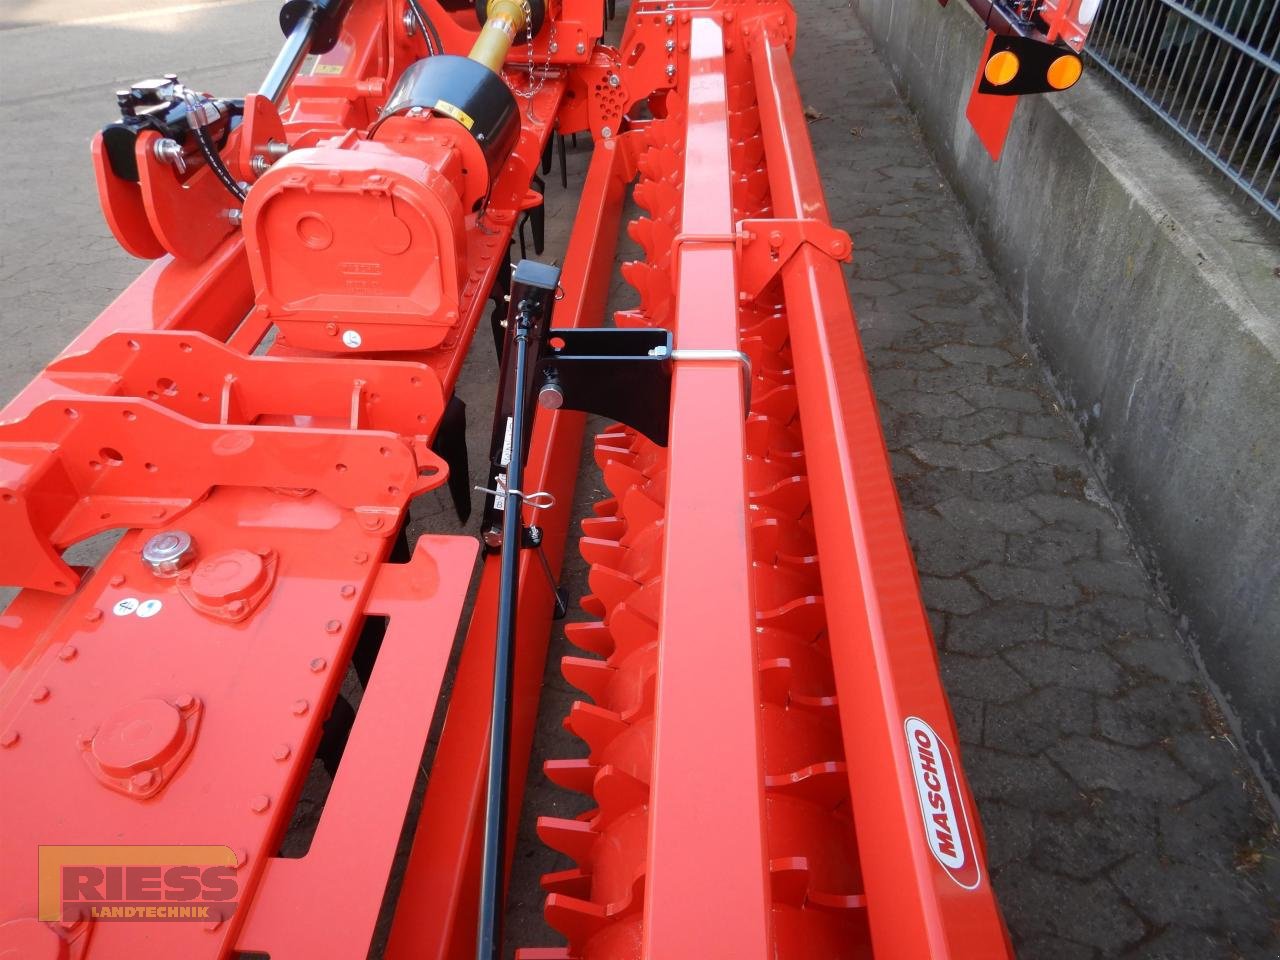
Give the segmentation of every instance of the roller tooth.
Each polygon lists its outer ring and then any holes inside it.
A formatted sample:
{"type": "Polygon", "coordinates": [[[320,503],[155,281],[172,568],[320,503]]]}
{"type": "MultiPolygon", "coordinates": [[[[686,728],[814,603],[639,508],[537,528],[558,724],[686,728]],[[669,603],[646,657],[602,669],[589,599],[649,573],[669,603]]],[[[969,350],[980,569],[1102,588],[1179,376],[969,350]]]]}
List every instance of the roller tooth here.
{"type": "Polygon", "coordinates": [[[772,367],[787,348],[788,329],[785,322],[778,322],[779,318],[771,311],[767,312],[761,311],[758,322],[752,324],[743,339],[742,348],[753,361],[752,369],[766,369],[772,367]]]}
{"type": "MultiPolygon", "coordinates": [[[[765,627],[758,628],[757,644],[763,655],[768,656],[781,655],[781,651],[787,651],[794,657],[798,649],[814,649],[820,637],[824,635],[822,631],[826,623],[821,623],[813,632],[802,632],[765,627]]],[[[826,658],[827,654],[826,649],[815,651],[826,658]]],[[[830,677],[831,673],[829,663],[824,675],[830,677]]]]}
{"type": "Polygon", "coordinates": [[[665,517],[664,506],[653,499],[638,485],[627,491],[620,498],[622,502],[621,513],[626,517],[629,529],[642,529],[663,522],[665,517]]]}
{"type": "Polygon", "coordinates": [[[815,571],[754,562],[752,570],[753,580],[758,601],[762,607],[775,607],[798,595],[816,594],[822,589],[815,571]]]}
{"type": "Polygon", "coordinates": [[[655,624],[659,623],[662,594],[662,582],[660,578],[656,578],[645,583],[633,594],[629,597],[626,605],[631,612],[655,624]]]}
{"type": "Polygon", "coordinates": [[[516,950],[514,956],[515,960],[579,960],[581,955],[571,952],[569,947],[550,947],[548,948],[520,948],[516,950]]]}
{"type": "Polygon", "coordinates": [[[617,671],[603,661],[570,656],[564,656],[561,661],[561,671],[567,682],[585,693],[597,704],[601,703],[610,683],[617,671]]]}
{"type": "Polygon", "coordinates": [[[752,414],[747,417],[745,428],[745,444],[748,450],[767,450],[769,446],[769,440],[773,430],[773,424],[769,419],[752,414]]]}
{"type": "Polygon", "coordinates": [[[580,551],[584,560],[589,564],[615,568],[621,568],[627,556],[628,549],[615,540],[583,536],[579,542],[580,551]]]}
{"type": "Polygon", "coordinates": [[[648,480],[644,473],[632,467],[618,461],[607,461],[603,469],[604,481],[607,488],[616,496],[621,497],[629,487],[644,485],[648,480]]]}
{"type": "Polygon", "coordinates": [[[540,885],[546,892],[578,899],[585,899],[590,896],[591,886],[591,875],[578,868],[566,870],[545,874],[540,878],[540,885]]]}
{"type": "Polygon", "coordinates": [[[644,250],[647,261],[657,266],[668,262],[675,233],[665,223],[648,218],[639,218],[630,222],[627,229],[628,235],[644,250]]]}
{"type": "MultiPolygon", "coordinates": [[[[776,558],[777,564],[804,572],[806,576],[811,576],[820,581],[819,570],[819,561],[816,552],[794,553],[779,552],[776,558]]],[[[815,545],[811,550],[817,550],[815,545]]]]}
{"type": "Polygon", "coordinates": [[[614,311],[614,322],[617,327],[628,329],[649,328],[657,326],[654,320],[649,315],[638,309],[614,311]]]}
{"type": "Polygon", "coordinates": [[[615,424],[596,435],[595,442],[599,444],[611,444],[623,448],[630,449],[634,444],[638,436],[637,431],[623,424],[615,424]]]}
{"type": "MultiPolygon", "coordinates": [[[[787,458],[780,458],[752,453],[746,459],[746,480],[748,490],[757,493],[770,490],[782,483],[792,482],[801,476],[797,471],[795,463],[787,458]]],[[[770,516],[783,522],[785,527],[792,528],[801,523],[807,515],[807,504],[800,505],[798,514],[793,511],[790,504],[786,504],[787,511],[779,510],[772,501],[753,499],[752,504],[753,514],[760,516],[770,516]]]]}
{"type": "Polygon", "coordinates": [[[825,712],[833,710],[839,706],[836,696],[813,696],[802,694],[792,693],[790,703],[794,707],[815,712],[825,712]]]}
{"type": "Polygon", "coordinates": [[[751,491],[750,495],[752,502],[769,508],[788,518],[797,518],[809,509],[810,500],[807,480],[806,476],[791,476],[759,491],[751,491]]]}
{"type": "Polygon", "coordinates": [[[593,457],[598,468],[603,470],[606,464],[613,461],[634,465],[637,454],[629,447],[611,444],[610,445],[596,444],[593,453],[593,457]]]}
{"type": "Polygon", "coordinates": [[[572,706],[565,722],[566,727],[576,736],[586,742],[593,758],[598,756],[614,738],[627,729],[628,725],[616,712],[577,700],[572,706]]]}
{"type": "Polygon", "coordinates": [[[591,863],[590,854],[600,836],[591,824],[571,819],[547,817],[538,817],[536,823],[537,836],[549,847],[567,856],[580,866],[591,863]]]}
{"type": "Polygon", "coordinates": [[[753,560],[760,562],[771,562],[776,558],[781,537],[780,523],[778,519],[771,517],[759,517],[751,521],[751,540],[753,560]]]}
{"type": "Polygon", "coordinates": [[[825,606],[822,596],[804,596],[773,609],[760,611],[757,616],[757,622],[783,630],[804,633],[814,632],[825,625],[825,606]]]}
{"type": "Polygon", "coordinates": [[[611,629],[602,621],[586,621],[566,624],[565,629],[566,639],[581,650],[603,657],[608,657],[614,652],[615,645],[611,629]]]}
{"type": "Polygon", "coordinates": [[[599,596],[591,595],[585,595],[580,599],[579,604],[582,610],[591,616],[603,619],[607,611],[604,603],[599,596]]]}
{"type": "Polygon", "coordinates": [[[643,261],[629,261],[622,264],[621,271],[623,277],[640,295],[640,307],[646,313],[653,315],[671,295],[670,275],[668,271],[643,261]]]}
{"type": "Polygon", "coordinates": [[[599,755],[591,758],[597,769],[606,765],[611,765],[646,783],[651,779],[652,751],[654,728],[653,718],[651,712],[630,724],[624,732],[609,742],[599,755]]]}
{"type": "Polygon", "coordinates": [[[861,910],[866,908],[867,902],[866,896],[862,894],[839,895],[818,891],[810,891],[808,899],[809,904],[832,910],[844,911],[849,910],[861,910]]]}
{"type": "Polygon", "coordinates": [[[584,538],[606,541],[620,541],[625,533],[627,525],[626,521],[620,516],[598,517],[585,518],[581,524],[584,538]]]}
{"type": "Polygon", "coordinates": [[[640,583],[623,572],[594,564],[590,569],[588,575],[589,586],[602,603],[606,611],[611,611],[631,596],[637,589],[640,583]]]}
{"type": "Polygon", "coordinates": [[[601,768],[597,775],[594,786],[594,794],[599,804],[602,825],[607,825],[639,806],[647,803],[649,798],[649,789],[648,784],[612,765],[606,765],[601,768]]]}
{"type": "Polygon", "coordinates": [[[809,860],[801,856],[770,859],[769,866],[771,891],[774,901],[795,907],[802,907],[807,900],[810,882],[809,860]]]}
{"type": "Polygon", "coordinates": [[[637,185],[633,194],[634,200],[656,219],[667,221],[674,220],[680,207],[680,199],[678,191],[672,183],[666,180],[651,180],[637,185]]]}
{"type": "Polygon", "coordinates": [[[842,761],[844,757],[840,728],[834,717],[819,715],[766,703],[761,706],[761,725],[764,743],[766,777],[781,776],[795,778],[797,770],[802,776],[810,768],[828,761],[842,761]]]}
{"type": "Polygon", "coordinates": [[[610,922],[604,907],[599,906],[588,900],[583,900],[558,894],[552,894],[547,897],[544,912],[547,923],[565,937],[571,945],[587,943],[590,939],[610,922]]]}
{"type": "Polygon", "coordinates": [[[638,650],[658,641],[658,628],[656,622],[643,615],[634,603],[629,602],[620,605],[613,612],[609,620],[609,631],[614,641],[612,660],[624,661],[638,650]]]}
{"type": "Polygon", "coordinates": [[[598,517],[612,517],[617,515],[618,503],[616,498],[607,498],[595,502],[592,506],[593,513],[598,517]]]}
{"type": "Polygon", "coordinates": [[[787,705],[792,685],[792,664],[788,658],[777,658],[770,660],[762,660],[759,665],[760,679],[760,694],[763,701],[779,705],[787,705]]]}
{"type": "Polygon", "coordinates": [[[682,144],[668,143],[655,147],[640,154],[637,158],[637,169],[641,175],[649,181],[658,181],[671,180],[677,176],[681,165],[682,144]]]}
{"type": "Polygon", "coordinates": [[[824,810],[832,810],[849,801],[847,763],[826,760],[789,773],[765,777],[766,788],[778,794],[805,800],[824,810]]]}
{"type": "Polygon", "coordinates": [[[585,795],[590,795],[598,767],[585,758],[575,759],[550,760],[544,761],[543,768],[544,775],[558,786],[585,795]]]}
{"type": "Polygon", "coordinates": [[[796,411],[797,401],[795,386],[784,384],[762,391],[758,390],[753,393],[752,411],[769,416],[788,417],[796,411]]]}

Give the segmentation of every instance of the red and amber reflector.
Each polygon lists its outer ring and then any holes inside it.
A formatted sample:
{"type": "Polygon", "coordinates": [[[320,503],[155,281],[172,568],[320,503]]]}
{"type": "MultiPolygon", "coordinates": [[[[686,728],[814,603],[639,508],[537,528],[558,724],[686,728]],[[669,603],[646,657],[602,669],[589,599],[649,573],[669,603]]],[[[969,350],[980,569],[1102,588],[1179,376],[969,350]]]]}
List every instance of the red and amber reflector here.
{"type": "Polygon", "coordinates": [[[1011,51],[1005,50],[996,53],[987,61],[984,72],[986,80],[994,86],[1003,86],[1014,80],[1018,73],[1020,65],[1019,57],[1011,51]]]}
{"type": "Polygon", "coordinates": [[[1054,90],[1064,90],[1072,86],[1080,79],[1082,72],[1082,62],[1080,58],[1072,54],[1067,54],[1057,58],[1050,66],[1047,73],[1047,81],[1054,90]]]}

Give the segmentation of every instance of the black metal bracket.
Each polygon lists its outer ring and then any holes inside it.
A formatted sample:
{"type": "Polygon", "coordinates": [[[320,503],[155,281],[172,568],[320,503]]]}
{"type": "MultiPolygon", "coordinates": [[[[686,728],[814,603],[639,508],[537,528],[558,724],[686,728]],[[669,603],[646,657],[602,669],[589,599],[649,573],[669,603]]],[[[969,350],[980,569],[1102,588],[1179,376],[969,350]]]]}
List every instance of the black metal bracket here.
{"type": "Polygon", "coordinates": [[[560,270],[556,266],[522,259],[512,274],[506,323],[500,367],[498,398],[491,436],[489,466],[485,488],[488,492],[485,499],[482,523],[482,537],[487,548],[492,550],[502,546],[505,507],[509,499],[503,491],[510,487],[509,478],[521,474],[524,463],[514,464],[513,458],[525,457],[531,437],[537,378],[533,375],[542,352],[559,283],[560,270]]]}
{"type": "Polygon", "coordinates": [[[662,447],[668,443],[671,383],[672,333],[662,328],[575,328],[549,330],[537,366],[540,406],[555,408],[565,408],[599,415],[629,425],[662,447]]]}

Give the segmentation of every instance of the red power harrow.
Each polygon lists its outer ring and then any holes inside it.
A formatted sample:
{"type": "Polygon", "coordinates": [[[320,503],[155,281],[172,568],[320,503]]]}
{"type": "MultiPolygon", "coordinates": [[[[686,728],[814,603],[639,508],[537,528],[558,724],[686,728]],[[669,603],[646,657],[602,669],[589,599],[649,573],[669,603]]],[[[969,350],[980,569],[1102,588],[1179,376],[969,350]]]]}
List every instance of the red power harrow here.
{"type": "Polygon", "coordinates": [[[565,720],[589,754],[547,764],[550,779],[595,800],[587,816],[538,821],[538,835],[575,865],[545,878],[547,920],[568,946],[519,950],[523,960],[620,958],[995,957],[1008,954],[840,264],[851,257],[851,239],[830,223],[790,61],[796,16],[784,0],[635,0],[618,47],[604,45],[601,0],[289,0],[280,15],[287,42],[260,91],[241,100],[212,97],[166,75],[119,92],[120,116],[92,142],[103,213],[123,248],[154,263],[5,409],[0,429],[0,582],[23,588],[0,619],[0,957],[365,957],[382,916],[391,958],[501,956],[503,885],[510,863],[583,435],[585,410],[620,421],[593,441],[608,496],[583,525],[591,587],[562,672],[585,696],[565,720]],[[410,500],[447,483],[465,521],[472,485],[455,382],[489,307],[502,362],[479,536],[404,535],[410,500]],[[527,223],[541,252],[543,182],[557,146],[580,132],[595,142],[564,263],[509,262],[512,239],[527,223]],[[280,852],[314,758],[334,775],[317,827],[301,857],[280,852]],[[645,211],[626,227],[645,257],[621,267],[640,304],[603,321],[625,197],[645,211]],[[91,569],[63,557],[70,545],[108,531],[124,531],[91,569]],[[427,775],[407,860],[396,857],[419,773],[427,775]],[[439,744],[423,755],[455,652],[439,744]]]}

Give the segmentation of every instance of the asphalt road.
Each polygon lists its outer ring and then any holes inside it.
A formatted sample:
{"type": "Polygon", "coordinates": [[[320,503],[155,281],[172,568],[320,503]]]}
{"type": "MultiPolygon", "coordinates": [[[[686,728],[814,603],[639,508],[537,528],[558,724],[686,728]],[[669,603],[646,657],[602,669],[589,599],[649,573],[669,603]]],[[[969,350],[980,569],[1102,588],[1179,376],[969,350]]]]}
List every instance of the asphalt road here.
{"type": "Polygon", "coordinates": [[[139,79],[173,71],[202,88],[237,96],[256,87],[281,42],[276,17],[279,5],[271,0],[198,0],[177,5],[150,0],[105,0],[91,4],[61,0],[4,0],[0,7],[0,244],[0,398],[6,402],[141,271],[143,264],[119,249],[100,213],[88,146],[95,132],[117,115],[113,91],[139,79]]]}

